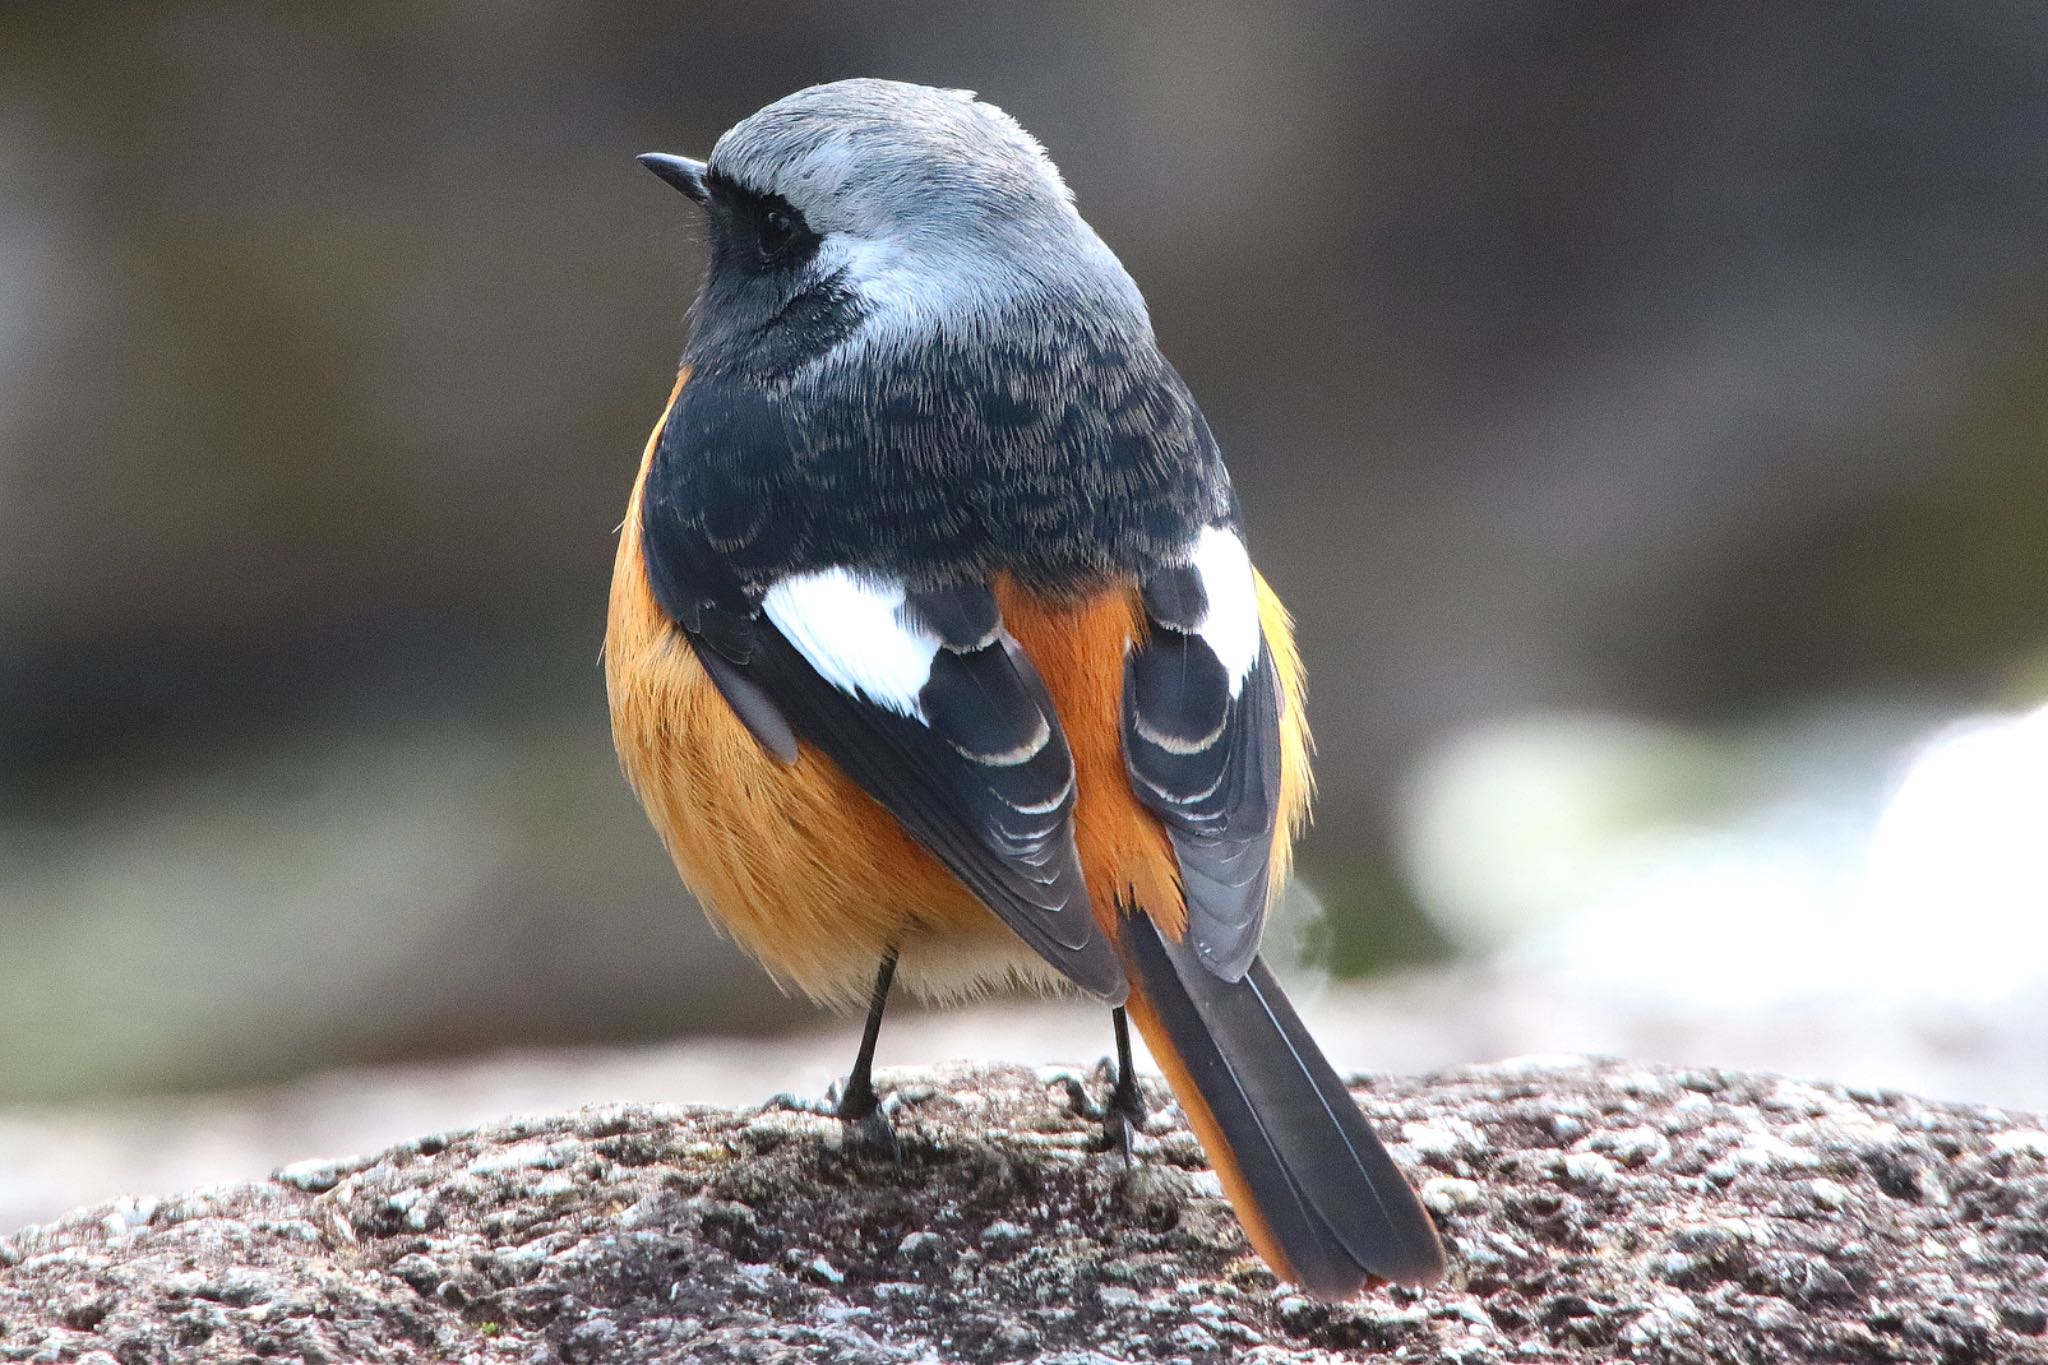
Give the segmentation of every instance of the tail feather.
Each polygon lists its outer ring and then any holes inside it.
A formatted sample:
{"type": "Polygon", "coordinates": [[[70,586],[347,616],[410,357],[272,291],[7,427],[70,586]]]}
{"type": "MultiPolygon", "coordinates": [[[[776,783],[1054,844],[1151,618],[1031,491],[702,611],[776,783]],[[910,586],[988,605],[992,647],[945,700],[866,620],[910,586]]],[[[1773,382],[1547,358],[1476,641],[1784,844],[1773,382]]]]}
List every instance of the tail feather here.
{"type": "Polygon", "coordinates": [[[1206,970],[1189,946],[1164,939],[1143,913],[1126,919],[1122,942],[1134,988],[1127,1008],[1176,1089],[1254,1245],[1285,1277],[1320,1297],[1343,1298],[1378,1280],[1420,1287],[1442,1278],[1445,1254],[1428,1215],[1264,966],[1256,961],[1242,980],[1230,983],[1206,970]]]}

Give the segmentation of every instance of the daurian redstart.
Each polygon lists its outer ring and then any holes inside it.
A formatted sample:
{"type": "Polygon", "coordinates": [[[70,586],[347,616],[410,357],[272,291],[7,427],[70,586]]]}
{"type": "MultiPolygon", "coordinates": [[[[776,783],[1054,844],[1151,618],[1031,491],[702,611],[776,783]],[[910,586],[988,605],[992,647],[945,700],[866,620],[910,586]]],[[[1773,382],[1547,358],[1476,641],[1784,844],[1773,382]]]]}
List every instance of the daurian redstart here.
{"type": "Polygon", "coordinates": [[[1181,378],[1159,352],[1142,296],[1035,140],[1008,115],[968,93],[852,79],[796,92],[737,124],[703,162],[652,154],[641,161],[705,211],[711,251],[674,391],[644,454],[618,548],[605,655],[612,721],[624,769],[692,892],[781,981],[828,1002],[869,1001],[868,1032],[838,1109],[849,1122],[879,1122],[869,1066],[891,981],[946,999],[1009,980],[1076,988],[1112,1007],[1121,1067],[1110,1111],[1141,1119],[1125,1018],[1136,1021],[1212,1161],[1253,1245],[1284,1278],[1326,1297],[1383,1281],[1425,1286],[1445,1269],[1434,1226],[1257,955],[1263,919],[1286,874],[1311,787],[1301,665],[1287,614],[1248,557],[1238,502],[1214,438],[1181,378]]]}

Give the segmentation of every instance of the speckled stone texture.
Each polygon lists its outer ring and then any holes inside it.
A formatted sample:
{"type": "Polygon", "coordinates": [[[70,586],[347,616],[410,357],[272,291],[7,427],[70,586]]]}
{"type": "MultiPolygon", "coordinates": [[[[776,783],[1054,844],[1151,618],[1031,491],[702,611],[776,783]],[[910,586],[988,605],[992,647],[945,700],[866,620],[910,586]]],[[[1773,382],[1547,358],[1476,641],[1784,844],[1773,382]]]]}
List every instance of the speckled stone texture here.
{"type": "Polygon", "coordinates": [[[415,1141],[374,1157],[297,1164],[263,1182],[99,1206],[0,1243],[0,1360],[15,1361],[764,1361],[1456,1361],[2048,1361],[2048,1132],[2036,1118],[1745,1074],[1551,1058],[1414,1078],[1370,1077],[1354,1088],[1439,1217],[1454,1258],[1454,1282],[1424,1294],[1386,1290],[1337,1307],[1303,1300],[1252,1259],[1192,1137],[1164,1095],[1128,1166],[1076,1105],[1101,1077],[1010,1069],[892,1074],[900,1162],[843,1148],[838,1123],[793,1103],[753,1111],[617,1108],[533,1119],[415,1141]]]}

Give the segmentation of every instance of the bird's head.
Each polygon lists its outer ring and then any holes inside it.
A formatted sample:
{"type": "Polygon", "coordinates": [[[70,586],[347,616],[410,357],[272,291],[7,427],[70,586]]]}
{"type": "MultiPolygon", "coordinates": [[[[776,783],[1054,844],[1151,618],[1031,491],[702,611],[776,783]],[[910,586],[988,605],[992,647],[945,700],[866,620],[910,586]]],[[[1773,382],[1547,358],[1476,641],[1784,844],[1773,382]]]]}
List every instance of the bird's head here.
{"type": "Polygon", "coordinates": [[[717,141],[707,163],[657,153],[641,157],[644,165],[706,210],[711,246],[692,349],[737,347],[786,327],[828,328],[834,342],[904,340],[980,331],[1018,301],[1081,300],[1149,329],[1136,285],[1074,207],[1072,193],[1040,144],[1008,114],[966,92],[874,79],[854,79],[811,87],[777,101],[737,124],[717,141]]]}

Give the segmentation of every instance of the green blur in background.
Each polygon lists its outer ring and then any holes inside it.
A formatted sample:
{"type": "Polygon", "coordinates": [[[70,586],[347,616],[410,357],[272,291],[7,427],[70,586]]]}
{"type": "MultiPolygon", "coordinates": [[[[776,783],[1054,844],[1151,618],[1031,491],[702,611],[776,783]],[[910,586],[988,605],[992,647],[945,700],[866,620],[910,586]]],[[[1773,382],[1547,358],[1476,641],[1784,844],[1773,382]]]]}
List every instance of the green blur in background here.
{"type": "Polygon", "coordinates": [[[1420,820],[1432,868],[1492,868],[1484,818],[1429,823],[1431,756],[1496,722],[1562,710],[1647,717],[1708,741],[1614,764],[1591,804],[1628,818],[1740,800],[1770,762],[1735,762],[1718,737],[1883,699],[1937,716],[2048,695],[2048,10],[2034,3],[1739,7],[1589,3],[959,5],[16,3],[0,8],[0,1102],[262,1080],[353,1060],[791,1026],[807,1017],[703,925],[615,771],[597,662],[613,538],[640,449],[671,383],[701,250],[688,206],[632,163],[645,150],[701,155],[730,123],[798,86],[858,74],[975,88],[1039,135],[1132,275],[1231,459],[1260,564],[1296,611],[1311,671],[1322,800],[1301,864],[1327,911],[1307,939],[1340,972],[1360,975],[1466,944],[1412,855],[1420,820]]]}

